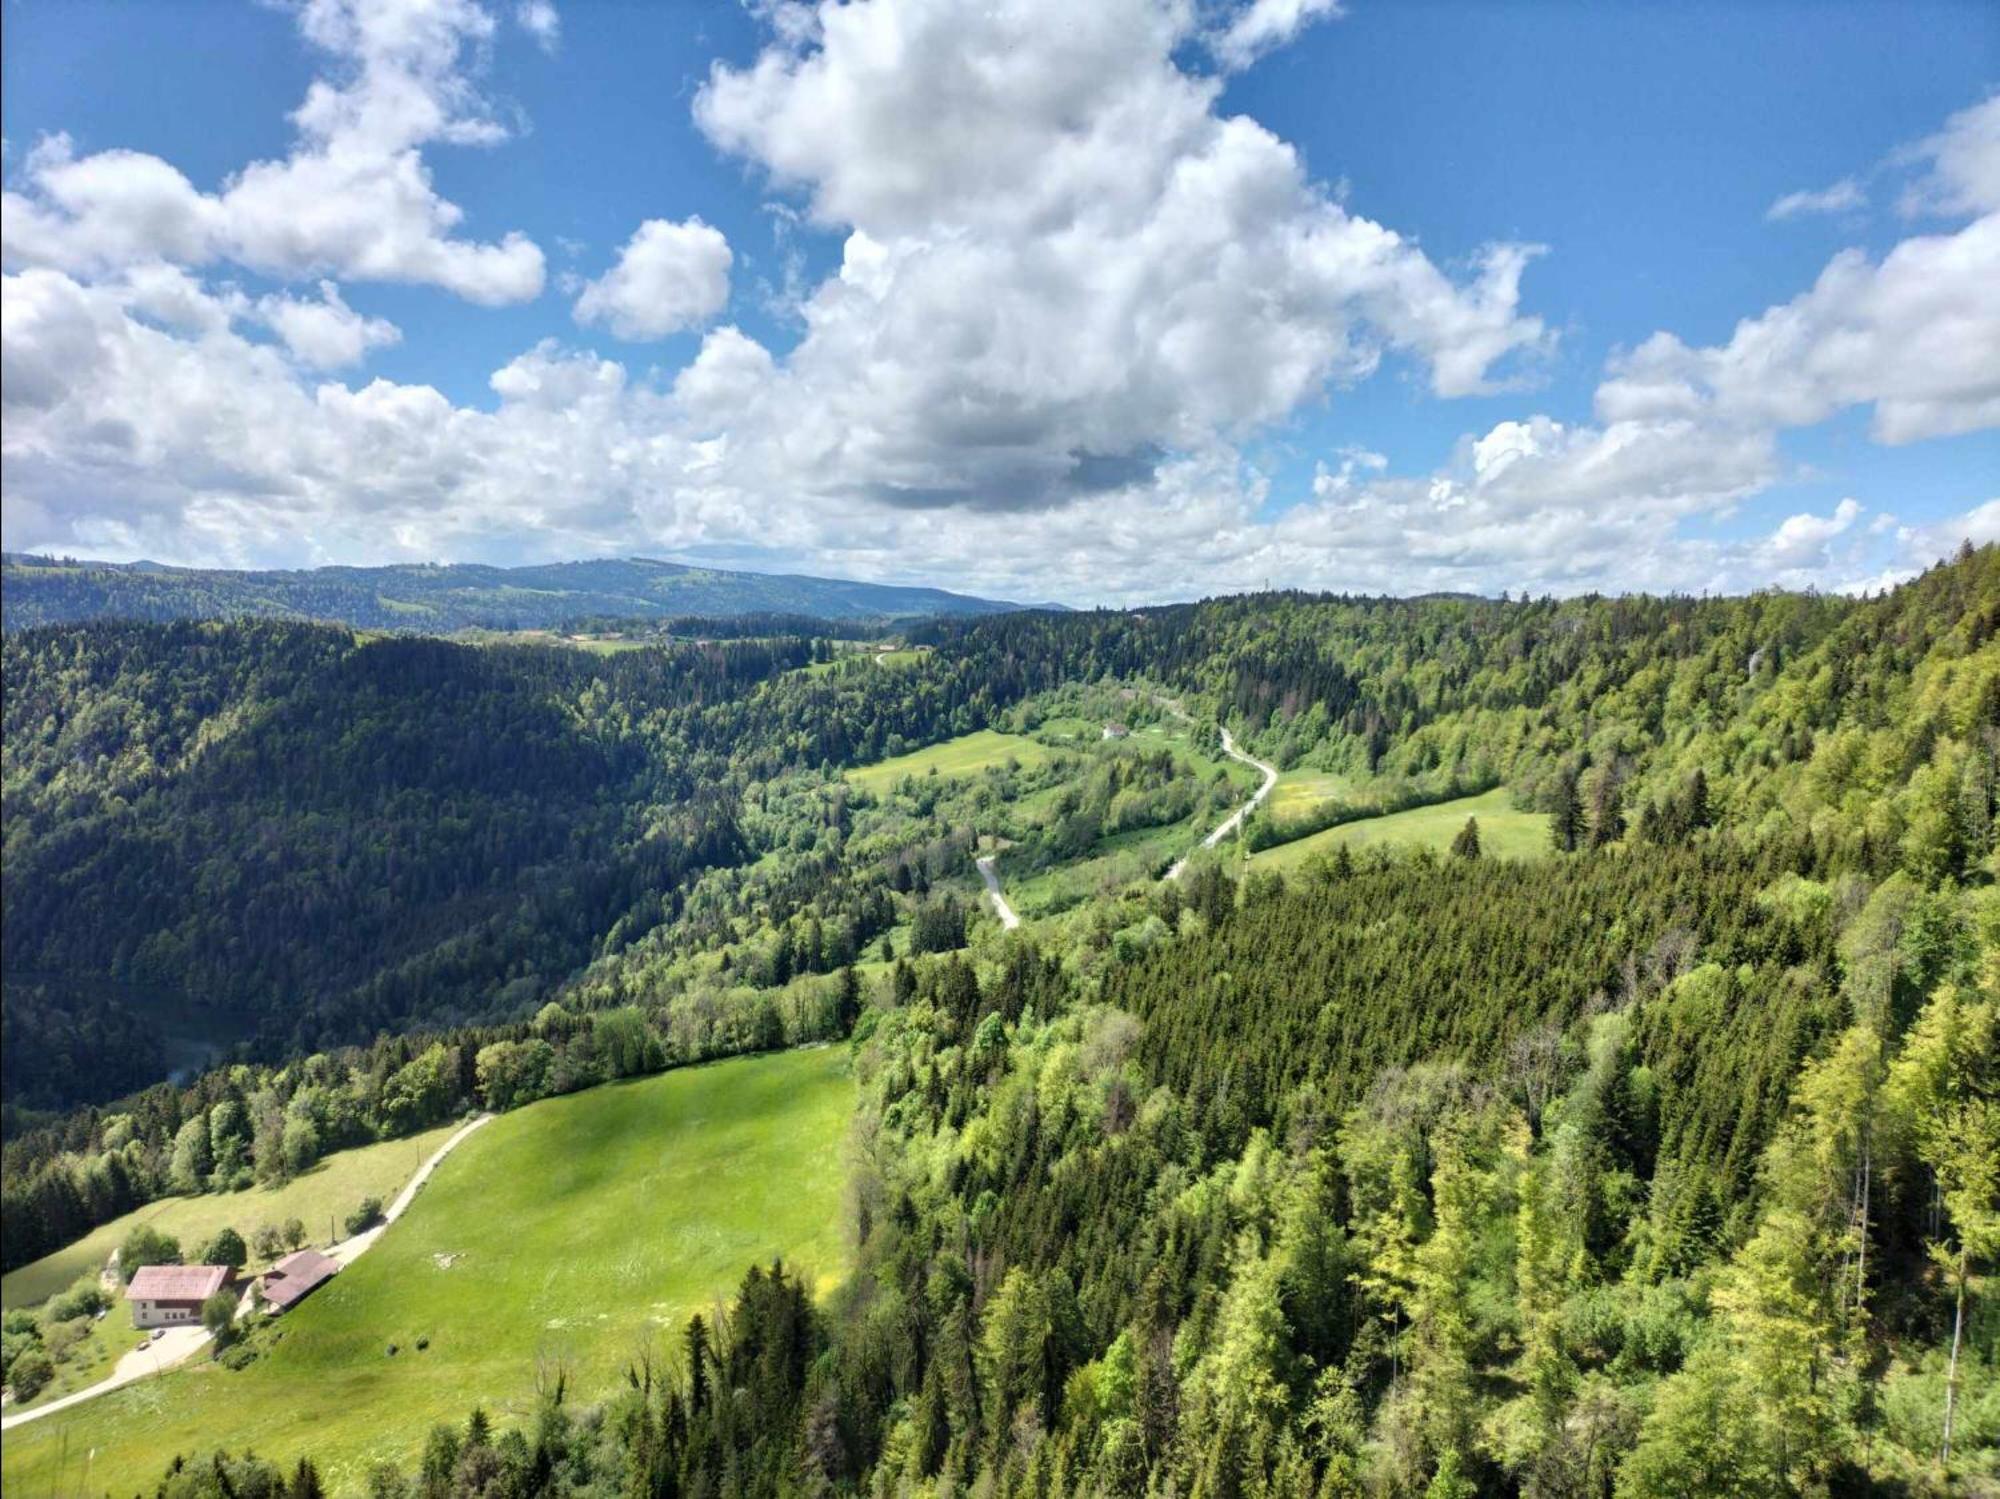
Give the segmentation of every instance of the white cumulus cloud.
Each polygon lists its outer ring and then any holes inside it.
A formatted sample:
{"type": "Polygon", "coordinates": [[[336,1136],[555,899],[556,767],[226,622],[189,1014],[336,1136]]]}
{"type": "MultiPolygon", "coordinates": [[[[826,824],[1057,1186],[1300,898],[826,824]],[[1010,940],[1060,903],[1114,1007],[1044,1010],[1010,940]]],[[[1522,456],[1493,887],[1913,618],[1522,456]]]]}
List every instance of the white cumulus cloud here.
{"type": "Polygon", "coordinates": [[[1923,165],[1922,175],[1906,190],[1900,207],[1907,214],[1963,215],[2000,212],[2000,92],[1982,102],[1954,114],[1938,132],[1904,153],[1906,159],[1923,165]]]}
{"type": "Polygon", "coordinates": [[[333,281],[321,281],[317,302],[280,295],[261,297],[256,305],[257,313],[301,364],[316,369],[336,369],[361,362],[371,350],[400,342],[401,330],[385,319],[360,315],[347,305],[333,281]]]}
{"type": "Polygon", "coordinates": [[[464,72],[467,54],[491,37],[493,18],[472,0],[309,0],[297,9],[301,31],[330,64],[293,115],[299,138],[288,157],[249,163],[213,193],[202,192],[172,165],[144,153],[115,149],[79,157],[64,136],[43,141],[26,160],[22,190],[8,190],[0,207],[0,245],[9,266],[44,265],[92,275],[155,259],[194,267],[225,259],[280,279],[324,276],[436,285],[482,305],[518,302],[539,295],[545,275],[542,251],[518,231],[486,243],[457,236],[462,210],[437,194],[422,149],[432,143],[486,145],[506,137],[464,72]]]}
{"type": "Polygon", "coordinates": [[[604,276],[585,284],[572,309],[578,323],[605,325],[619,338],[634,341],[655,339],[701,325],[720,312],[727,302],[732,253],[724,235],[695,216],[680,224],[658,218],[644,222],[621,250],[617,263],[604,276]]]}
{"type": "Polygon", "coordinates": [[[1977,220],[1956,233],[1905,239],[1877,264],[1856,250],[1834,256],[1809,292],[1739,323],[1727,345],[1696,348],[1662,332],[1616,360],[1597,396],[1598,413],[1606,419],[1697,414],[1722,423],[1789,427],[1815,424],[1847,406],[1872,406],[1877,440],[1898,443],[2000,425],[2000,213],[1977,220]]]}
{"type": "Polygon", "coordinates": [[[1231,69],[1244,68],[1264,54],[1288,43],[1305,27],[1317,21],[1338,16],[1343,11],[1339,0],[1251,0],[1229,15],[1211,44],[1218,60],[1231,69]]]}
{"type": "Polygon", "coordinates": [[[1197,35],[1191,9],[1144,0],[869,3],[819,7],[812,25],[787,28],[746,68],[718,65],[695,101],[696,121],[719,146],[763,166],[778,189],[799,194],[812,221],[847,234],[842,269],[801,301],[806,333],[786,365],[784,440],[836,481],[900,506],[1039,507],[1144,481],[1172,454],[1192,454],[1285,416],[1334,386],[1368,377],[1389,354],[1413,360],[1441,396],[1486,392],[1510,356],[1537,356],[1552,342],[1541,320],[1520,313],[1520,279],[1532,247],[1493,245],[1462,278],[1449,275],[1403,234],[1345,210],[1309,177],[1295,150],[1253,120],[1216,111],[1220,81],[1182,71],[1174,53],[1197,35]]]}

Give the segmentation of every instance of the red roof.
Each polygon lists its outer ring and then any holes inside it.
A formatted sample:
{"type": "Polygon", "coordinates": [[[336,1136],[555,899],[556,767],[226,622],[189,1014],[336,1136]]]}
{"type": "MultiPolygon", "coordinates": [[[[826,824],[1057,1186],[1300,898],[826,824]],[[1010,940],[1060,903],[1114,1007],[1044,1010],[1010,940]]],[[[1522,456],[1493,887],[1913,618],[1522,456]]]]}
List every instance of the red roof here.
{"type": "Polygon", "coordinates": [[[301,1249],[281,1259],[263,1277],[262,1288],[265,1298],[281,1310],[289,1307],[340,1269],[337,1262],[313,1249],[301,1249]]]}
{"type": "Polygon", "coordinates": [[[152,1265],[142,1267],[133,1275],[128,1287],[128,1298],[149,1300],[202,1301],[222,1289],[231,1274],[229,1267],[216,1265],[152,1265]]]}

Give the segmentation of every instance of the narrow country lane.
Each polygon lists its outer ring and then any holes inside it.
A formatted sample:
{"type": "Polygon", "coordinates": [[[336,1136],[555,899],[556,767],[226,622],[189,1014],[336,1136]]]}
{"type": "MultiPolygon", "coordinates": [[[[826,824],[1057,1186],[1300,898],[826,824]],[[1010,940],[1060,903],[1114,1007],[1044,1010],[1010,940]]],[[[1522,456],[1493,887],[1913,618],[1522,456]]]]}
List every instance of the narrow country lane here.
{"type": "Polygon", "coordinates": [[[979,856],[975,862],[985,884],[986,890],[1003,928],[1010,931],[1020,924],[1019,919],[1004,897],[995,869],[993,856],[979,856]]]}
{"type": "MultiPolygon", "coordinates": [[[[1221,731],[1222,747],[1227,756],[1261,771],[1263,778],[1262,783],[1249,799],[1226,818],[1202,841],[1201,848],[1212,848],[1238,829],[1247,815],[1267,797],[1277,782],[1278,772],[1275,767],[1254,758],[1237,747],[1229,730],[1225,726],[1221,731]]],[[[1179,880],[1192,854],[1181,858],[1167,871],[1166,880],[1179,880]]]]}

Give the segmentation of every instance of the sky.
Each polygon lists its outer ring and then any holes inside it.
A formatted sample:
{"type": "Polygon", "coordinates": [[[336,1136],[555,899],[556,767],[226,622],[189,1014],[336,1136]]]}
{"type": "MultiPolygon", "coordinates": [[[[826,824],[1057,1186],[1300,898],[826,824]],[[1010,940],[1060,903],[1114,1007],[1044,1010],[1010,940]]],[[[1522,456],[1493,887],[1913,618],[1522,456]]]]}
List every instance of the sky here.
{"type": "Polygon", "coordinates": [[[0,526],[8,550],[225,567],[638,556],[945,586],[1014,600],[1117,604],[1282,586],[1372,593],[1879,590],[2000,529],[2000,9],[1985,0],[1715,4],[1365,0],[853,0],[847,4],[475,0],[5,1],[0,224],[0,526]]]}

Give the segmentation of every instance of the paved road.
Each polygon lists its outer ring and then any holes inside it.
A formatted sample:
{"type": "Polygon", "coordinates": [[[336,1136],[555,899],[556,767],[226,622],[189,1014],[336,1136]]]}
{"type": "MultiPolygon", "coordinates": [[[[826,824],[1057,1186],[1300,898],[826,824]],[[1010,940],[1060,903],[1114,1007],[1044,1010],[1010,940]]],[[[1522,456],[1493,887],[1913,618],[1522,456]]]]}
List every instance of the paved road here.
{"type": "MultiPolygon", "coordinates": [[[[183,1362],[211,1340],[206,1330],[196,1325],[169,1329],[160,1337],[124,1355],[107,1378],[80,1391],[0,1421],[0,1430],[7,1430],[87,1401],[138,1379],[155,1375],[183,1362]]],[[[493,1115],[481,1114],[453,1133],[423,1164],[385,1211],[381,1223],[330,1248],[326,1253],[344,1267],[370,1248],[385,1230],[405,1212],[439,1163],[475,1130],[491,1121],[493,1115]]],[[[247,1310],[247,1296],[238,1314],[247,1310]]]]}
{"type": "MultiPolygon", "coordinates": [[[[1262,783],[1249,800],[1223,820],[1203,841],[1201,848],[1213,848],[1240,827],[1245,817],[1269,795],[1279,776],[1276,768],[1249,755],[1237,747],[1227,727],[1221,730],[1222,748],[1229,757],[1260,770],[1263,776],[1262,783]]],[[[1165,879],[1178,880],[1188,864],[1190,855],[1179,859],[1169,870],[1165,879]]]]}
{"type": "Polygon", "coordinates": [[[459,1128],[423,1163],[398,1195],[385,1210],[381,1219],[375,1226],[336,1244],[324,1252],[344,1267],[370,1248],[387,1228],[400,1218],[443,1159],[474,1131],[489,1123],[495,1116],[483,1113],[459,1128]]]}
{"type": "MultiPolygon", "coordinates": [[[[184,1361],[210,1340],[207,1331],[198,1325],[168,1328],[162,1336],[124,1354],[107,1378],[76,1392],[0,1421],[0,1430],[8,1430],[81,1403],[136,1380],[162,1372],[184,1361]]],[[[106,1336],[114,1336],[114,1330],[106,1329],[106,1336]]]]}
{"type": "Polygon", "coordinates": [[[1011,930],[1019,925],[1019,919],[1004,897],[994,866],[993,856],[980,856],[975,862],[985,884],[987,893],[992,902],[1003,928],[1011,930]]]}

